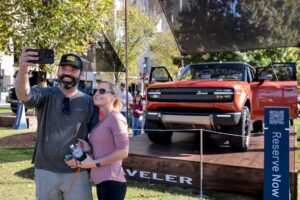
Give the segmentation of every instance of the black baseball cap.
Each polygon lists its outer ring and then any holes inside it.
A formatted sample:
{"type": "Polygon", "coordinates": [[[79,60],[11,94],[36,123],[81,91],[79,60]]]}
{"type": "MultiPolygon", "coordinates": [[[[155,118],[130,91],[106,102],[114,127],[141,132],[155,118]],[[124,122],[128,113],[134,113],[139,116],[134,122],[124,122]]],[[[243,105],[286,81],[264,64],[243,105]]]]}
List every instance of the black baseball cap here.
{"type": "Polygon", "coordinates": [[[76,68],[80,69],[82,72],[83,67],[83,63],[81,59],[78,55],[71,53],[66,54],[62,55],[59,65],[61,66],[62,65],[71,65],[75,67],[76,68]]]}

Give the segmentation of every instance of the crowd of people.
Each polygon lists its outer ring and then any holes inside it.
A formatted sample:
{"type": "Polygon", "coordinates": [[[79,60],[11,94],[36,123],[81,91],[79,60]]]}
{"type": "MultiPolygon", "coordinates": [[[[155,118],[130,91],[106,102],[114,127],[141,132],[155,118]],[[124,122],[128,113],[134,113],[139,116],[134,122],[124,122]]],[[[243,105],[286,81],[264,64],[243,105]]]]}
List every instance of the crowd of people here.
{"type": "Polygon", "coordinates": [[[126,181],[122,167],[122,160],[128,156],[129,144],[127,117],[128,110],[126,100],[128,96],[128,104],[131,111],[133,132],[134,136],[141,134],[144,109],[142,96],[137,92],[133,97],[124,84],[120,84],[120,89],[110,81],[99,81],[94,95],[89,95],[79,90],[78,86],[83,67],[82,59],[77,55],[72,53],[65,54],[61,57],[57,73],[58,85],[53,87],[30,87],[29,82],[28,72],[33,65],[33,61],[39,60],[38,52],[27,50],[31,47],[25,47],[19,58],[20,69],[15,82],[17,96],[25,105],[36,109],[38,123],[37,138],[32,161],[35,168],[36,200],[60,199],[85,200],[92,199],[91,181],[95,182],[98,200],[124,200],[126,193],[126,181]]]}

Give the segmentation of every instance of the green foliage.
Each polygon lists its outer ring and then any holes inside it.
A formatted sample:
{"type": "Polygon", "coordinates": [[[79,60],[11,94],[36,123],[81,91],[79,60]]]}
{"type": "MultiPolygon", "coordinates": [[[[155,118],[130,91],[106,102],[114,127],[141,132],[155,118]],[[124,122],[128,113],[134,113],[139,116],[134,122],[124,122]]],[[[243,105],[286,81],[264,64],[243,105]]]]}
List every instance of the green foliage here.
{"type": "Polygon", "coordinates": [[[299,23],[300,13],[299,11],[300,5],[298,0],[272,1],[264,0],[266,1],[183,1],[180,7],[180,12],[171,12],[172,8],[179,7],[178,3],[166,1],[164,4],[168,17],[172,16],[175,20],[169,19],[170,23],[174,28],[174,34],[176,38],[181,44],[181,51],[188,55],[199,52],[213,52],[236,51],[239,49],[257,49],[277,47],[298,46],[299,42],[299,23]]]}
{"type": "MultiPolygon", "coordinates": [[[[144,14],[138,9],[133,6],[128,5],[128,56],[128,76],[138,76],[137,58],[144,52],[147,46],[149,39],[153,34],[155,30],[155,24],[154,20],[144,14]]],[[[125,20],[124,7],[115,15],[111,15],[108,21],[105,33],[110,41],[116,52],[125,66],[125,36],[124,32],[125,28],[125,20]]],[[[116,82],[119,82],[122,74],[118,72],[114,73],[116,82]]]]}
{"type": "Polygon", "coordinates": [[[168,70],[173,76],[175,75],[177,71],[179,66],[181,66],[180,62],[174,64],[173,59],[175,57],[179,57],[180,55],[177,45],[170,29],[162,33],[154,35],[150,42],[151,52],[151,64],[154,66],[165,66],[168,70]]]}
{"type": "MultiPolygon", "coordinates": [[[[56,55],[56,59],[59,59],[62,54],[68,52],[85,53],[89,47],[89,44],[95,40],[95,38],[101,30],[102,25],[104,21],[111,12],[112,6],[112,0],[92,0],[88,1],[76,0],[42,0],[11,0],[9,1],[1,1],[0,8],[0,51],[3,51],[8,54],[13,54],[18,57],[20,55],[21,51],[24,46],[30,46],[36,48],[50,48],[54,49],[56,55]]],[[[47,71],[53,70],[53,66],[50,66],[47,71]]]]}

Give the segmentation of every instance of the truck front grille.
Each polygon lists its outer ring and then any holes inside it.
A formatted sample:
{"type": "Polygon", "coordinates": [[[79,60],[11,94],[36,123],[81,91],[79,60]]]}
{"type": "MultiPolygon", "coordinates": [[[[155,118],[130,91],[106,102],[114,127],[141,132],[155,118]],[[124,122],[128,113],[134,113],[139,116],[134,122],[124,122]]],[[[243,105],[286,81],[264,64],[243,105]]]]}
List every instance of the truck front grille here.
{"type": "Polygon", "coordinates": [[[159,89],[151,90],[148,92],[148,98],[149,101],[160,102],[232,102],[234,97],[234,93],[232,89],[226,88],[161,88],[163,89],[159,89]],[[156,92],[156,93],[155,97],[151,95],[150,96],[149,93],[151,94],[151,91],[156,92]]]}

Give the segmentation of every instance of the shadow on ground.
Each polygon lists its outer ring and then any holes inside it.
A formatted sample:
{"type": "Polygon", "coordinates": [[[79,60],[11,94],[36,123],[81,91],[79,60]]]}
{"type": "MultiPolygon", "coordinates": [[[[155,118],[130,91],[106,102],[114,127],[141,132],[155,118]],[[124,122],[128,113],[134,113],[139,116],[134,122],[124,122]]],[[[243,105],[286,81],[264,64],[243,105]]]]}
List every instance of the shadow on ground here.
{"type": "Polygon", "coordinates": [[[22,178],[31,179],[33,180],[34,178],[34,167],[32,167],[16,172],[15,175],[22,178]]]}

